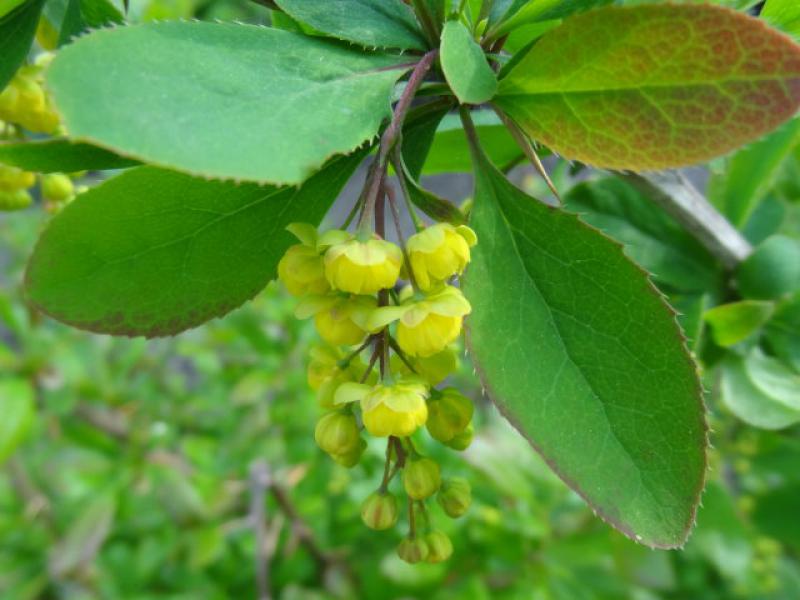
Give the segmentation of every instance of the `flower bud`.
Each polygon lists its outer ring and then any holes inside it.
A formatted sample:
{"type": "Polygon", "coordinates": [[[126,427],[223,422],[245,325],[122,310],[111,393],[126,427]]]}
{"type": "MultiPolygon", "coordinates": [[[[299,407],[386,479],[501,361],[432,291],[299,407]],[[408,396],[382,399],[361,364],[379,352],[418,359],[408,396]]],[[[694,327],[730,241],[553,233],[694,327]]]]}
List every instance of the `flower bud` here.
{"type": "Polygon", "coordinates": [[[427,541],[419,536],[413,538],[407,537],[402,540],[398,546],[397,551],[398,556],[404,561],[411,564],[415,564],[423,561],[427,559],[429,552],[429,547],[427,541]]]}
{"type": "Polygon", "coordinates": [[[14,191],[6,191],[0,190],[0,211],[9,211],[20,210],[26,208],[32,204],[33,198],[27,190],[23,189],[19,189],[14,191]]]}
{"type": "Polygon", "coordinates": [[[50,202],[59,203],[67,201],[74,195],[75,191],[74,185],[71,179],[63,173],[52,173],[41,176],[41,191],[43,199],[50,202]]]}
{"type": "Polygon", "coordinates": [[[396,524],[398,517],[398,507],[396,498],[389,492],[379,490],[371,494],[363,503],[361,509],[361,517],[366,526],[375,530],[385,530],[391,528],[396,524]]]}
{"type": "Polygon", "coordinates": [[[476,235],[469,227],[463,226],[455,227],[448,223],[438,223],[410,237],[407,244],[407,250],[412,271],[419,288],[427,291],[437,284],[455,275],[460,275],[470,259],[470,246],[476,245],[476,235]]]}
{"type": "Polygon", "coordinates": [[[473,406],[470,400],[454,388],[446,388],[438,395],[430,400],[428,406],[429,415],[426,425],[429,432],[434,439],[444,443],[449,441],[464,431],[471,421],[473,413],[473,406]]]}
{"type": "Polygon", "coordinates": [[[429,563],[437,563],[445,561],[452,555],[453,549],[452,543],[449,537],[442,531],[436,530],[427,534],[424,539],[428,548],[428,553],[425,560],[429,563]]]}
{"type": "Polygon", "coordinates": [[[336,411],[325,414],[318,422],[315,429],[315,441],[322,450],[333,456],[346,456],[357,450],[360,444],[359,427],[353,414],[336,411]]]}
{"type": "Polygon", "coordinates": [[[406,464],[403,471],[403,481],[404,487],[408,496],[416,500],[422,500],[432,495],[439,489],[441,482],[440,467],[436,462],[428,458],[410,459],[406,464]]]}
{"type": "Polygon", "coordinates": [[[302,296],[312,294],[319,295],[328,292],[330,287],[324,274],[324,263],[323,258],[316,248],[301,244],[297,244],[288,248],[278,264],[278,276],[292,296],[302,296]]]}
{"type": "Polygon", "coordinates": [[[392,288],[397,282],[403,261],[402,252],[398,246],[384,240],[372,239],[363,242],[356,239],[333,245],[325,252],[325,274],[332,288],[353,294],[370,295],[382,289],[392,288]]]}
{"type": "Polygon", "coordinates": [[[316,327],[321,337],[329,344],[334,346],[343,345],[354,345],[360,343],[366,336],[365,324],[368,316],[375,308],[377,301],[374,297],[358,296],[344,296],[334,294],[326,296],[310,296],[301,301],[295,312],[296,316],[302,319],[314,315],[316,327]]]}
{"type": "Polygon", "coordinates": [[[333,460],[339,464],[347,468],[350,468],[356,465],[360,460],[367,445],[363,438],[359,438],[357,447],[343,454],[332,454],[330,455],[333,460]]]}
{"type": "Polygon", "coordinates": [[[471,422],[464,431],[458,434],[444,444],[457,451],[465,451],[470,445],[474,437],[474,428],[471,422]]]}
{"type": "Polygon", "coordinates": [[[440,489],[437,495],[437,501],[449,517],[454,518],[458,518],[464,515],[471,505],[471,488],[469,482],[463,478],[451,478],[443,481],[440,489]]]}

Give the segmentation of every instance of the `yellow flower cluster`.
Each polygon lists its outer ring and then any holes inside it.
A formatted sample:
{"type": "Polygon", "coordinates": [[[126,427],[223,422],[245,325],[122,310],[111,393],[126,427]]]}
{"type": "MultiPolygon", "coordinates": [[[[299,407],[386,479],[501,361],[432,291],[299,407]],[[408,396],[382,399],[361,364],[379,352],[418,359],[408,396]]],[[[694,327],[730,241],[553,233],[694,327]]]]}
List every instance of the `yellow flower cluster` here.
{"type": "Polygon", "coordinates": [[[0,119],[16,124],[29,131],[39,133],[54,134],[59,130],[60,120],[48,95],[43,88],[44,70],[52,58],[51,54],[40,54],[34,64],[24,66],[19,69],[7,87],[0,92],[0,119]]]}
{"type": "Polygon", "coordinates": [[[310,224],[294,223],[287,228],[300,242],[289,247],[279,263],[277,273],[289,292],[300,298],[295,315],[302,319],[312,318],[325,345],[312,347],[307,379],[325,413],[318,423],[314,434],[318,445],[338,463],[351,468],[357,463],[367,445],[361,434],[387,439],[385,477],[378,490],[365,500],[361,513],[364,523],[376,530],[390,529],[399,519],[398,501],[387,488],[392,478],[402,471],[403,489],[411,505],[410,512],[425,523],[428,533],[418,534],[415,522],[409,522],[409,534],[398,547],[398,554],[407,562],[438,562],[451,556],[452,545],[444,532],[431,530],[424,502],[435,495],[447,515],[455,518],[465,513],[470,503],[469,484],[464,480],[442,479],[438,463],[419,454],[412,437],[425,428],[433,439],[459,451],[467,448],[472,438],[473,402],[453,388],[439,390],[435,388],[456,369],[456,356],[452,346],[461,333],[463,320],[472,308],[452,279],[462,274],[470,259],[470,249],[478,241],[470,228],[441,223],[423,229],[411,237],[403,248],[375,235],[355,235],[343,230],[320,232],[310,224]],[[407,279],[411,285],[400,286],[400,279],[407,279]],[[361,355],[367,350],[371,356],[368,361],[361,355]]]}

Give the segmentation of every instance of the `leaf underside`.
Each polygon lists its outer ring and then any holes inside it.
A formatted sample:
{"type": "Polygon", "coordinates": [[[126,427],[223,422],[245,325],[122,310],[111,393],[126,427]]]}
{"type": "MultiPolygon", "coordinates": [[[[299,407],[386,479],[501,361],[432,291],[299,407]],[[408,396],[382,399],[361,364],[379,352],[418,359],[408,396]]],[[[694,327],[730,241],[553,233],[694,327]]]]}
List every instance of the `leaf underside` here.
{"type": "Polygon", "coordinates": [[[121,157],[104,149],[82,143],[73,143],[64,139],[51,138],[46,140],[14,143],[0,143],[0,163],[14,166],[27,170],[44,173],[55,172],[71,172],[87,170],[101,170],[126,168],[138,165],[138,161],[121,157]]]}
{"type": "Polygon", "coordinates": [[[121,335],[165,336],[177,333],[229,312],[257,294],[275,275],[278,261],[294,239],[284,228],[293,221],[319,222],[363,157],[363,151],[348,157],[337,158],[298,188],[265,186],[208,181],[150,166],[132,169],[79,196],[50,222],[36,246],[26,273],[27,294],[34,306],[61,322],[94,332],[121,335]]]}
{"type": "Polygon", "coordinates": [[[463,287],[474,309],[467,322],[468,345],[484,386],[501,411],[534,446],[567,484],[580,493],[604,519],[633,539],[653,547],[671,548],[682,545],[692,524],[705,474],[706,429],[699,381],[673,313],[642,271],[625,257],[620,246],[566,212],[543,205],[517,189],[481,155],[476,161],[476,192],[471,224],[479,239],[463,287]]]}
{"type": "Polygon", "coordinates": [[[95,31],[61,50],[48,72],[48,83],[71,138],[107,148],[122,155],[198,176],[276,184],[300,184],[334,154],[348,152],[375,136],[383,119],[389,115],[391,91],[407,67],[393,68],[404,59],[389,54],[364,54],[333,42],[273,29],[239,24],[166,22],[95,31]]]}
{"type": "Polygon", "coordinates": [[[512,117],[530,136],[565,156],[595,166],[615,169],[654,170],[698,163],[726,153],[769,132],[795,113],[800,105],[800,47],[787,36],[742,13],[711,5],[645,5],[630,7],[608,7],[577,15],[546,35],[502,78],[495,103],[512,117]]]}

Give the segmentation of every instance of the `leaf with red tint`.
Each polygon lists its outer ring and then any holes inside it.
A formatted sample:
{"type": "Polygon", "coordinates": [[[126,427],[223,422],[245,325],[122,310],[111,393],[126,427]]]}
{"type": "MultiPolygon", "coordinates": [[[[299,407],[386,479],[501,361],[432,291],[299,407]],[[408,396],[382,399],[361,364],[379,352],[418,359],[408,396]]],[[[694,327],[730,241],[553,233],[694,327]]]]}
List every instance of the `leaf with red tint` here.
{"type": "Polygon", "coordinates": [[[744,14],[712,5],[650,5],[631,7],[609,7],[575,16],[547,35],[521,57],[502,80],[494,102],[514,119],[530,136],[571,159],[608,169],[653,170],[702,162],[724,154],[771,131],[796,113],[800,104],[800,46],[785,35],[744,14]]]}

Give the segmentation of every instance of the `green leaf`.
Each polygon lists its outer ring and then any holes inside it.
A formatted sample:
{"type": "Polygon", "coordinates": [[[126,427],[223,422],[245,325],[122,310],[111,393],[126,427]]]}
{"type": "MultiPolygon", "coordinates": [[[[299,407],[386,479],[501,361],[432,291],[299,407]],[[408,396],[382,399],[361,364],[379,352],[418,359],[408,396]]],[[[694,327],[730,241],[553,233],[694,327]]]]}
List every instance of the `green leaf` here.
{"type": "Polygon", "coordinates": [[[445,221],[457,225],[466,223],[466,219],[464,215],[457,207],[447,200],[438,196],[422,187],[413,177],[408,168],[404,165],[402,174],[405,182],[405,186],[412,202],[416,206],[426,214],[437,221],[445,221]]]}
{"type": "Polygon", "coordinates": [[[428,157],[438,126],[450,110],[450,105],[439,108],[426,110],[424,106],[408,115],[403,126],[401,152],[403,160],[409,172],[414,179],[418,180],[428,157]]]}
{"type": "Polygon", "coordinates": [[[720,173],[712,177],[709,183],[709,197],[716,206],[720,207],[731,222],[738,227],[744,226],[775,180],[783,163],[800,140],[800,119],[796,118],[789,121],[767,137],[739,151],[728,160],[725,169],[720,173]]]}
{"type": "Polygon", "coordinates": [[[800,5],[794,0],[768,0],[761,11],[760,16],[768,21],[772,24],[792,34],[796,37],[800,38],[800,5]]]}
{"type": "Polygon", "coordinates": [[[582,495],[603,518],[631,538],[653,547],[674,547],[682,545],[692,524],[704,478],[706,433],[699,381],[673,313],[643,271],[624,257],[621,247],[570,214],[540,203],[517,189],[481,155],[476,158],[476,190],[471,225],[479,237],[463,286],[473,308],[467,323],[469,349],[487,391],[503,413],[572,488],[582,495]]]}
{"type": "Polygon", "coordinates": [[[0,91],[5,88],[27,56],[33,41],[41,11],[45,0],[28,0],[27,2],[17,7],[0,19],[0,79],[0,91]]]}
{"type": "Polygon", "coordinates": [[[138,161],[122,157],[106,150],[84,143],[73,143],[65,139],[48,139],[39,141],[8,143],[0,143],[0,163],[18,167],[27,170],[45,173],[56,172],[71,172],[87,170],[97,170],[120,169],[138,165],[138,161]]]}
{"type": "Polygon", "coordinates": [[[728,152],[767,133],[795,114],[800,104],[800,47],[786,36],[741,13],[709,5],[679,5],[610,6],[572,17],[540,39],[502,78],[494,103],[510,115],[530,136],[569,158],[600,167],[637,170],[653,170],[698,163],[728,152]]]}
{"type": "Polygon", "coordinates": [[[580,184],[572,189],[564,198],[566,209],[582,214],[583,220],[624,244],[627,255],[651,273],[656,280],[677,290],[693,292],[701,292],[718,285],[719,276],[713,259],[704,248],[682,229],[675,221],[632,186],[616,178],[608,178],[580,184]]]}
{"type": "MultiPolygon", "coordinates": [[[[461,124],[457,115],[452,114],[444,117],[435,135],[422,172],[426,175],[446,173],[469,172],[472,168],[469,147],[461,124]]],[[[519,162],[523,157],[523,153],[510,134],[494,112],[490,110],[480,110],[472,113],[481,145],[493,163],[505,169],[519,162]]]]}
{"type": "Polygon", "coordinates": [[[420,30],[412,10],[400,0],[276,0],[276,4],[293,18],[333,37],[362,45],[371,48],[378,47],[411,50],[424,50],[426,46],[423,34],[420,30]]]}
{"type": "Polygon", "coordinates": [[[117,509],[117,500],[114,494],[106,493],[91,501],[86,507],[70,525],[63,539],[50,548],[50,554],[48,565],[50,573],[57,577],[61,577],[93,563],[95,558],[111,531],[117,509]]]}
{"type": "Polygon", "coordinates": [[[773,352],[796,371],[800,373],[800,295],[796,295],[793,299],[781,305],[773,318],[767,325],[765,332],[768,343],[773,352]]]}
{"type": "Polygon", "coordinates": [[[59,34],[58,45],[62,46],[81,34],[90,29],[102,27],[111,24],[120,24],[124,22],[124,18],[121,12],[107,0],[68,0],[59,34]]]}
{"type": "Polygon", "coordinates": [[[497,80],[494,72],[488,63],[485,54],[468,29],[459,21],[448,21],[444,26],[441,37],[441,49],[440,60],[445,77],[451,89],[462,104],[479,104],[489,101],[495,94],[497,90],[497,80]]]}
{"type": "Polygon", "coordinates": [[[497,38],[518,28],[535,23],[557,19],[562,19],[576,13],[614,3],[614,0],[540,0],[532,1],[502,0],[495,4],[502,7],[505,3],[509,8],[503,16],[502,21],[492,28],[491,37],[497,38]]]}
{"type": "Polygon", "coordinates": [[[35,306],[52,317],[77,327],[101,333],[154,336],[172,335],[226,313],[253,297],[275,276],[278,260],[294,239],[284,228],[293,221],[319,222],[364,154],[336,159],[299,188],[211,182],[152,167],[132,169],[79,196],[51,221],[34,250],[26,275],[27,294],[35,306]]]}
{"type": "Polygon", "coordinates": [[[763,384],[759,385],[755,378],[759,376],[758,366],[754,367],[749,364],[751,357],[746,359],[735,355],[729,355],[722,364],[720,383],[720,398],[733,414],[743,421],[753,426],[765,429],[781,429],[800,422],[800,408],[793,408],[791,398],[787,399],[779,394],[769,393],[770,389],[763,384]]]}
{"type": "Polygon", "coordinates": [[[0,383],[0,405],[2,409],[2,418],[0,418],[0,465],[13,454],[19,445],[23,442],[33,423],[35,416],[35,395],[32,386],[25,380],[14,378],[1,378],[0,383]]]}
{"type": "Polygon", "coordinates": [[[796,514],[798,498],[800,498],[800,484],[795,484],[777,488],[769,491],[757,498],[753,515],[753,521],[762,533],[792,546],[796,549],[800,549],[800,521],[792,516],[796,514]]]}
{"type": "Polygon", "coordinates": [[[746,300],[738,302],[730,303],[717,306],[705,312],[703,316],[705,320],[710,325],[714,342],[723,347],[729,347],[743,341],[758,331],[770,318],[775,311],[775,303],[746,300]]]}
{"type": "Polygon", "coordinates": [[[392,55],[359,53],[332,42],[268,28],[236,24],[167,22],[95,31],[61,50],[48,72],[48,82],[70,136],[143,161],[197,175],[278,184],[298,184],[312,174],[329,156],[352,150],[375,135],[382,121],[390,113],[390,97],[394,84],[406,68],[393,68],[401,59],[392,55]]]}

